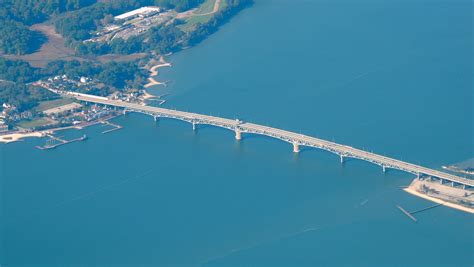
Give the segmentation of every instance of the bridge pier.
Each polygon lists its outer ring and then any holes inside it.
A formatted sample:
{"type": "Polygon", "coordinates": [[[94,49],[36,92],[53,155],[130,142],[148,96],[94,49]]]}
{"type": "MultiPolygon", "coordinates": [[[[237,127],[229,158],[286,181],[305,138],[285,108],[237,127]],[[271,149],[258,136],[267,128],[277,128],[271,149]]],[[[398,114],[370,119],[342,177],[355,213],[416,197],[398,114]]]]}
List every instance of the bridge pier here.
{"type": "Polygon", "coordinates": [[[242,135],[240,130],[235,130],[235,139],[238,140],[242,140],[242,135]]]}
{"type": "Polygon", "coordinates": [[[344,163],[344,157],[341,153],[340,155],[340,162],[341,164],[344,163]]]}
{"type": "Polygon", "coordinates": [[[159,118],[158,116],[153,116],[155,122],[158,122],[159,118]]]}
{"type": "Polygon", "coordinates": [[[192,122],[192,127],[193,131],[196,131],[196,123],[194,122],[192,122]]]}
{"type": "Polygon", "coordinates": [[[235,137],[238,141],[242,139],[241,133],[251,133],[263,135],[279,139],[291,144],[298,143],[298,147],[294,146],[295,152],[299,150],[299,145],[319,148],[339,155],[343,161],[346,154],[348,158],[360,159],[381,166],[384,172],[390,169],[400,170],[415,175],[420,174],[420,179],[432,179],[433,181],[447,184],[453,181],[458,188],[463,183],[468,190],[474,190],[474,181],[463,177],[412,164],[373,153],[317,138],[303,135],[271,127],[213,116],[208,116],[200,114],[185,112],[158,107],[148,106],[145,107],[140,104],[122,101],[113,100],[102,97],[65,91],[58,91],[62,96],[73,98],[79,101],[93,103],[98,105],[115,106],[124,114],[132,112],[136,112],[153,116],[160,116],[164,118],[170,118],[193,123],[193,128],[196,129],[196,124],[206,124],[229,129],[235,131],[235,137]]]}
{"type": "Polygon", "coordinates": [[[293,144],[293,152],[295,153],[299,153],[300,151],[299,144],[295,142],[293,144]]]}

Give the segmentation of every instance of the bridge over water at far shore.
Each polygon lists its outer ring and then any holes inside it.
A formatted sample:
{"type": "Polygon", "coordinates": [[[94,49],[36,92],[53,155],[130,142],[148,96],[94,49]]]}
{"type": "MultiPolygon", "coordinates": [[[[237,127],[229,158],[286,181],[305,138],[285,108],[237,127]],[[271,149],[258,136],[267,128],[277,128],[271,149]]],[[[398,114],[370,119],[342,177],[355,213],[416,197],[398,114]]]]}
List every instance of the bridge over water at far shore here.
{"type": "Polygon", "coordinates": [[[68,92],[57,92],[67,97],[71,97],[76,99],[82,101],[116,107],[123,108],[124,112],[135,112],[147,114],[154,117],[155,121],[161,118],[170,118],[185,121],[191,123],[194,130],[198,124],[210,125],[228,129],[235,132],[235,137],[238,141],[242,139],[242,134],[254,134],[263,135],[282,140],[291,144],[295,153],[299,152],[301,146],[312,147],[328,151],[338,155],[342,164],[346,158],[353,158],[367,161],[380,166],[384,172],[388,169],[395,169],[410,173],[415,175],[419,178],[424,178],[439,181],[439,183],[470,190],[474,189],[474,180],[417,165],[348,146],[305,135],[279,129],[237,120],[199,114],[143,105],[116,100],[110,100],[104,97],[68,92]]]}

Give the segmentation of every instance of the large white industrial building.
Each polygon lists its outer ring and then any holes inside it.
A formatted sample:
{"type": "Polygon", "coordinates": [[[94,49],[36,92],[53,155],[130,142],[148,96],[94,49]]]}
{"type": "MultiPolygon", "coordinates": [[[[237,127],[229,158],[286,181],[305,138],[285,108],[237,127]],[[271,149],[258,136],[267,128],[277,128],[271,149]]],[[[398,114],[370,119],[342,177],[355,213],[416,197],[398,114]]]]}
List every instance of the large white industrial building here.
{"type": "Polygon", "coordinates": [[[125,13],[114,17],[115,20],[128,19],[129,19],[132,17],[140,16],[141,15],[145,15],[149,13],[153,13],[160,12],[161,9],[158,7],[141,7],[141,8],[127,12],[125,13]]]}

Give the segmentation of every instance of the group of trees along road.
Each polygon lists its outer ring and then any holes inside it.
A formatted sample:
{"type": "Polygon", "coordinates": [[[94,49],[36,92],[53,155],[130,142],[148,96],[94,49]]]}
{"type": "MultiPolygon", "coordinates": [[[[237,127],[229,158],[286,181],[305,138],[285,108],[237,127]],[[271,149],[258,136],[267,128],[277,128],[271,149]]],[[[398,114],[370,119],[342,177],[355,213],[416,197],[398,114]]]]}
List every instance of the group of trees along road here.
{"type": "Polygon", "coordinates": [[[96,94],[105,95],[113,91],[129,88],[139,88],[145,83],[148,73],[138,66],[137,62],[119,62],[103,63],[93,60],[93,56],[112,53],[117,54],[130,54],[140,52],[154,52],[159,54],[176,51],[199,42],[212,32],[216,31],[218,27],[241,9],[251,4],[254,0],[227,0],[227,5],[216,13],[205,23],[197,23],[191,31],[184,32],[177,26],[184,21],[176,20],[172,23],[152,28],[143,34],[129,38],[128,40],[118,39],[110,43],[82,42],[91,37],[91,32],[111,22],[116,15],[144,6],[154,5],[169,9],[174,9],[181,12],[202,4],[206,0],[52,0],[0,0],[0,59],[0,103],[11,103],[22,109],[32,108],[37,102],[52,97],[49,93],[42,93],[28,83],[47,77],[65,74],[71,77],[87,76],[105,84],[96,94]],[[53,23],[56,31],[66,38],[66,45],[73,47],[79,56],[88,56],[85,61],[53,61],[42,69],[32,67],[25,61],[7,59],[1,55],[10,54],[29,54],[38,49],[46,39],[42,34],[31,29],[31,25],[48,21],[53,23]]]}

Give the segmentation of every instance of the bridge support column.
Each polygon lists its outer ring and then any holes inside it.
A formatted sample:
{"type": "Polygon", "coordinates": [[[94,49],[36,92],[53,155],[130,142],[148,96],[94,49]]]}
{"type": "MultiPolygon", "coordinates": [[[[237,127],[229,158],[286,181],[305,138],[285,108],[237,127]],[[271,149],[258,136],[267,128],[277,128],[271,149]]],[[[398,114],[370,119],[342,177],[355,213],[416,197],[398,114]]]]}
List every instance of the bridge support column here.
{"type": "Polygon", "coordinates": [[[194,122],[192,122],[192,127],[193,131],[196,131],[196,123],[194,122]]]}
{"type": "Polygon", "coordinates": [[[293,144],[293,152],[295,153],[299,153],[300,151],[299,144],[295,142],[293,144]]]}
{"type": "Polygon", "coordinates": [[[386,166],[382,165],[382,169],[385,174],[386,171],[386,166]]]}
{"type": "Polygon", "coordinates": [[[344,157],[341,153],[340,158],[340,162],[341,164],[344,163],[344,157]]]}
{"type": "Polygon", "coordinates": [[[242,140],[242,135],[240,130],[235,130],[235,139],[238,140],[242,140]]]}
{"type": "Polygon", "coordinates": [[[123,109],[123,115],[126,115],[127,113],[127,109],[123,109]]]}
{"type": "Polygon", "coordinates": [[[159,118],[158,116],[155,116],[153,117],[155,122],[158,122],[159,118]]]}

